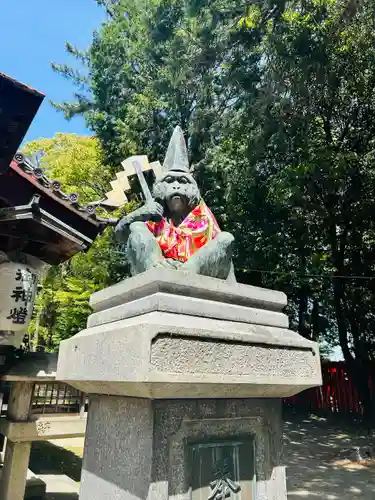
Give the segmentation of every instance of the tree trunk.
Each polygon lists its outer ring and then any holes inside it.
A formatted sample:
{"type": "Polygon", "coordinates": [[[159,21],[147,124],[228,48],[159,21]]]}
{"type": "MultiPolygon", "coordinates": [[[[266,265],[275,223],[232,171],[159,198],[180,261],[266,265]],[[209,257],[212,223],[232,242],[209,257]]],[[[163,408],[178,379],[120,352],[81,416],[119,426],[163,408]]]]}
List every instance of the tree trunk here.
{"type": "Polygon", "coordinates": [[[309,292],[304,286],[301,286],[299,293],[299,299],[298,322],[298,332],[304,337],[310,339],[311,335],[309,330],[306,326],[306,322],[308,306],[309,292]]]}
{"type": "Polygon", "coordinates": [[[334,297],[334,301],[339,337],[340,344],[347,367],[348,373],[353,381],[363,408],[363,418],[369,429],[373,427],[375,415],[375,402],[372,397],[369,384],[369,380],[372,375],[372,372],[369,361],[360,357],[354,357],[351,352],[349,346],[348,329],[348,325],[345,312],[345,296],[342,282],[338,279],[334,279],[333,283],[334,297]]]}
{"type": "Polygon", "coordinates": [[[319,327],[319,304],[318,300],[315,296],[313,300],[313,305],[311,315],[311,340],[312,340],[318,343],[320,334],[319,327]]]}
{"type": "Polygon", "coordinates": [[[361,360],[356,360],[352,363],[351,368],[348,372],[354,383],[361,403],[363,408],[363,421],[370,431],[374,428],[375,408],[375,402],[372,395],[369,382],[372,376],[372,371],[368,363],[365,363],[361,360]]]}

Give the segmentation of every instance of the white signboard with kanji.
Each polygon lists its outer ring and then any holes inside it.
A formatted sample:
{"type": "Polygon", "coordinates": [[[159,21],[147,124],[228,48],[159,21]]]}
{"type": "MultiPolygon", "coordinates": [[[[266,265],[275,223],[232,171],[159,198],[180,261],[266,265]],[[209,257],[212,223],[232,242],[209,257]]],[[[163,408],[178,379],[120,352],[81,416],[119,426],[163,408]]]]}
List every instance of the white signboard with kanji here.
{"type": "Polygon", "coordinates": [[[15,345],[15,340],[17,344],[19,338],[21,343],[24,331],[25,332],[32,317],[35,297],[37,286],[37,272],[33,269],[26,265],[22,264],[8,262],[0,265],[0,344],[5,344],[15,345]]]}

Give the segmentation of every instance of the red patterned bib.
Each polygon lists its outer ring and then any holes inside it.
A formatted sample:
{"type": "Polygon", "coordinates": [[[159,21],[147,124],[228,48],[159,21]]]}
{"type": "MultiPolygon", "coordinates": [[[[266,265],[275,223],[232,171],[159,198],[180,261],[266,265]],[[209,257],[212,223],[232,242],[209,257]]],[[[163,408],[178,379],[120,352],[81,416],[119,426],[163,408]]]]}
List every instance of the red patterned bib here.
{"type": "Polygon", "coordinates": [[[192,255],[209,241],[215,239],[220,230],[216,220],[211,211],[202,200],[183,221],[178,227],[174,226],[173,222],[164,218],[159,222],[153,222],[149,221],[145,223],[149,229],[154,235],[165,257],[184,262],[186,262],[192,255]]]}

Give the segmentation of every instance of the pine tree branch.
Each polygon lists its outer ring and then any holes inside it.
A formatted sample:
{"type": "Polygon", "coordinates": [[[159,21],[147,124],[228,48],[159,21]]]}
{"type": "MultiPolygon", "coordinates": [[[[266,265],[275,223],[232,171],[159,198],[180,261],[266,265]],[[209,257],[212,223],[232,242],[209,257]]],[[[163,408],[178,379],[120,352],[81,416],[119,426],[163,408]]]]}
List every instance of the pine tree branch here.
{"type": "Polygon", "coordinates": [[[112,0],[96,0],[97,4],[105,9],[106,12],[108,16],[112,19],[116,18],[115,7],[113,4],[112,0]]]}
{"type": "Polygon", "coordinates": [[[82,89],[88,88],[90,82],[90,78],[69,66],[65,64],[58,64],[51,61],[51,66],[54,72],[58,73],[64,78],[71,81],[74,85],[82,89]]]}
{"type": "Polygon", "coordinates": [[[65,46],[66,50],[69,54],[73,56],[83,64],[87,66],[90,60],[88,51],[83,51],[74,46],[70,43],[66,42],[65,46]]]}
{"type": "Polygon", "coordinates": [[[51,100],[50,103],[56,110],[63,112],[66,119],[69,120],[76,116],[82,115],[93,109],[93,104],[88,101],[85,101],[72,103],[65,101],[61,104],[51,100]]]}

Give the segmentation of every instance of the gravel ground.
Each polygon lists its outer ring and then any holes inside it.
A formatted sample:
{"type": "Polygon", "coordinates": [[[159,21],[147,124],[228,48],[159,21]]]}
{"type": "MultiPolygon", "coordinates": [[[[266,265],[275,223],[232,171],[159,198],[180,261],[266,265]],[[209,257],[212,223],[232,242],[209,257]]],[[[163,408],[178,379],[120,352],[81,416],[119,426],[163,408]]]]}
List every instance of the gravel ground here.
{"type": "MultiPolygon", "coordinates": [[[[284,427],[284,460],[287,470],[288,500],[308,499],[335,500],[375,500],[375,458],[356,462],[353,447],[360,447],[361,451],[375,445],[368,433],[360,427],[340,422],[335,425],[331,421],[315,418],[303,418],[295,416],[286,416],[284,427]]],[[[49,443],[34,443],[30,468],[34,472],[46,481],[48,494],[46,500],[77,500],[83,443],[83,438],[56,440],[49,443]]]]}
{"type": "Polygon", "coordinates": [[[320,498],[322,500],[352,500],[356,499],[369,500],[375,500],[375,460],[369,459],[356,462],[353,447],[360,447],[361,451],[372,448],[375,443],[367,431],[353,425],[340,423],[335,425],[323,419],[311,418],[303,419],[295,417],[285,419],[284,436],[284,459],[287,469],[288,500],[320,498]]]}

